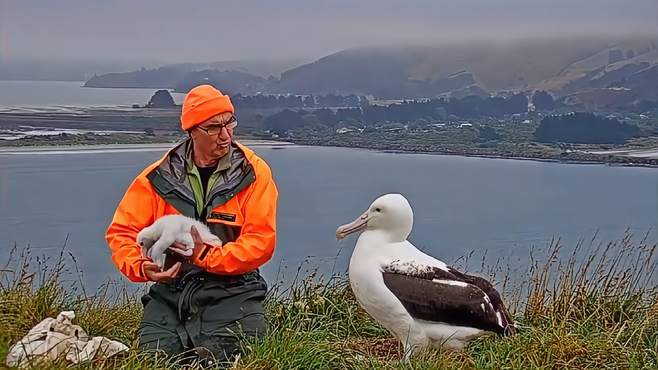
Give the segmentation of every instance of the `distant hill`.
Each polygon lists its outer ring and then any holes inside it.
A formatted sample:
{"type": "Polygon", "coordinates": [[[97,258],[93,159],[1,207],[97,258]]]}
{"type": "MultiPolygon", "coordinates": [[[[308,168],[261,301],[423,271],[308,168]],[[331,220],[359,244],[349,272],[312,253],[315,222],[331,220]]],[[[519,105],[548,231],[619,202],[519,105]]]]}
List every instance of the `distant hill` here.
{"type": "Polygon", "coordinates": [[[632,105],[635,101],[640,100],[640,95],[634,90],[626,88],[619,88],[601,88],[587,89],[569,95],[564,97],[563,101],[566,105],[581,109],[588,111],[607,110],[614,110],[632,105]]]}
{"type": "Polygon", "coordinates": [[[85,86],[106,87],[142,87],[175,89],[183,93],[198,83],[215,83],[220,89],[245,95],[257,93],[335,95],[369,95],[379,99],[391,99],[476,96],[485,97],[494,94],[543,90],[570,104],[595,107],[618,107],[636,103],[641,100],[658,101],[658,37],[638,37],[626,40],[598,37],[532,39],[509,42],[473,42],[457,44],[403,46],[386,46],[348,49],[324,57],[310,63],[293,66],[283,72],[284,63],[267,67],[265,62],[223,62],[203,64],[186,63],[166,66],[156,69],[94,76],[85,86]],[[267,71],[282,73],[263,74],[267,71]]]}
{"type": "Polygon", "coordinates": [[[175,83],[174,88],[176,92],[188,92],[191,88],[203,84],[211,84],[219,88],[224,92],[231,94],[237,94],[252,95],[263,91],[267,82],[264,78],[243,72],[235,71],[204,70],[197,72],[191,72],[183,76],[175,83]]]}
{"type": "Polygon", "coordinates": [[[168,89],[174,88],[177,82],[190,72],[186,67],[172,66],[166,66],[155,69],[147,69],[143,68],[137,71],[121,73],[112,73],[104,74],[99,76],[95,75],[85,83],[84,87],[115,88],[145,88],[168,89]]]}
{"type": "Polygon", "coordinates": [[[106,62],[102,61],[98,62],[63,61],[25,60],[26,59],[16,60],[6,59],[0,57],[0,80],[18,80],[41,81],[85,81],[97,74],[108,73],[112,71],[130,70],[137,68],[142,64],[134,62],[106,62]]]}
{"type": "MultiPolygon", "coordinates": [[[[217,77],[220,73],[229,72],[234,74],[238,80],[257,78],[263,79],[271,76],[276,79],[281,72],[302,63],[302,59],[259,61],[254,60],[236,61],[227,61],[207,63],[186,63],[166,65],[155,69],[148,69],[142,68],[136,71],[115,73],[108,73],[94,76],[86,82],[85,87],[144,88],[159,88],[176,89],[183,92],[182,87],[190,84],[186,81],[197,79],[201,75],[197,72],[202,72],[208,75],[212,74],[217,77]]],[[[230,79],[232,86],[236,84],[227,76],[223,76],[219,81],[230,79]]],[[[248,91],[235,91],[237,92],[248,93],[248,91]]]]}
{"type": "Polygon", "coordinates": [[[148,108],[170,108],[177,107],[171,95],[168,90],[157,90],[151,98],[145,107],[148,108]]]}
{"type": "MultiPolygon", "coordinates": [[[[538,88],[552,91],[560,95],[567,95],[581,90],[615,87],[623,87],[628,79],[637,81],[641,79],[643,83],[651,83],[651,78],[656,77],[645,73],[658,64],[658,51],[657,47],[658,37],[646,37],[632,40],[614,43],[585,58],[579,60],[567,65],[557,74],[541,82],[538,88]]],[[[653,79],[654,87],[658,81],[653,79]]]]}
{"type": "Polygon", "coordinates": [[[504,90],[517,90],[532,89],[536,85],[559,74],[567,66],[614,44],[610,40],[594,38],[577,39],[531,40],[502,43],[488,42],[432,46],[380,47],[351,49],[333,54],[283,73],[279,82],[272,86],[272,90],[277,92],[320,93],[341,93],[370,94],[383,98],[395,98],[433,96],[475,87],[479,90],[493,92],[504,90]]]}
{"type": "Polygon", "coordinates": [[[269,85],[272,92],[362,94],[387,99],[425,97],[444,95],[459,97],[508,91],[545,90],[559,97],[596,90],[593,95],[605,96],[608,101],[597,106],[618,106],[628,104],[629,96],[639,99],[658,100],[658,37],[638,37],[630,39],[595,38],[545,39],[500,43],[476,43],[430,46],[382,47],[350,49],[333,54],[282,73],[281,80],[269,85]],[[629,88],[629,93],[610,93],[609,88],[629,88]],[[615,95],[621,99],[616,102],[615,95]]]}
{"type": "Polygon", "coordinates": [[[658,63],[624,77],[619,83],[620,86],[631,89],[644,99],[658,100],[658,63]]]}
{"type": "Polygon", "coordinates": [[[282,72],[303,64],[309,62],[309,59],[299,58],[291,58],[289,59],[257,60],[246,60],[224,61],[208,63],[207,65],[196,65],[195,70],[197,71],[206,69],[223,70],[232,70],[250,74],[265,78],[271,77],[279,78],[282,72]]]}

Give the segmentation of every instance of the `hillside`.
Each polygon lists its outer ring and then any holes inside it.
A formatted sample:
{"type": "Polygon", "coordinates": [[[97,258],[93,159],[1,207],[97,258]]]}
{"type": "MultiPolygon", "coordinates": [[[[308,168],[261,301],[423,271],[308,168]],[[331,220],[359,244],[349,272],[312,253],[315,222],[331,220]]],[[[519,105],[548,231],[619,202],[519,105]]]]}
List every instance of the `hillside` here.
{"type": "Polygon", "coordinates": [[[269,77],[276,78],[285,70],[303,63],[303,59],[296,59],[284,60],[250,60],[224,61],[208,63],[185,63],[166,65],[158,68],[150,69],[142,68],[136,71],[108,73],[94,76],[86,82],[85,87],[122,88],[158,88],[175,89],[179,91],[188,91],[184,87],[197,82],[201,78],[218,78],[215,82],[219,84],[226,83],[231,84],[232,88],[223,90],[230,90],[236,93],[250,93],[249,89],[242,91],[235,87],[244,84],[254,85],[254,81],[264,80],[269,77]]]}
{"type": "MultiPolygon", "coordinates": [[[[198,83],[214,83],[223,90],[243,94],[268,93],[368,95],[381,99],[394,99],[448,96],[486,95],[512,91],[546,90],[559,97],[585,92],[594,97],[593,106],[616,106],[628,104],[629,95],[632,101],[644,99],[658,100],[658,89],[653,88],[658,84],[658,37],[638,37],[628,40],[597,37],[538,39],[502,42],[473,42],[457,44],[366,47],[344,50],[283,71],[284,63],[278,63],[280,78],[275,73],[264,75],[266,62],[249,64],[234,62],[168,65],[157,69],[94,76],[86,85],[92,87],[135,87],[168,88],[183,92],[198,83]],[[616,94],[605,89],[624,88],[631,92],[622,96],[621,100],[609,99],[616,94]],[[595,100],[598,95],[604,96],[602,103],[595,100]]],[[[275,71],[273,63],[268,71],[275,71]]]]}
{"type": "MultiPolygon", "coordinates": [[[[658,64],[658,50],[656,46],[658,42],[658,38],[638,38],[638,39],[615,43],[587,57],[565,66],[558,74],[541,82],[538,88],[552,91],[563,95],[587,89],[592,89],[624,86],[629,78],[633,80],[643,79],[642,83],[652,83],[648,79],[650,75],[645,72],[658,64]]],[[[653,80],[653,86],[658,80],[653,80]]]]}
{"type": "Polygon", "coordinates": [[[118,73],[109,73],[97,76],[96,74],[84,84],[84,87],[113,88],[147,88],[166,89],[173,88],[178,81],[184,77],[188,73],[192,70],[175,66],[165,66],[155,69],[147,69],[143,68],[137,71],[118,73]]]}
{"type": "Polygon", "coordinates": [[[541,82],[557,75],[566,67],[609,46],[612,41],[587,37],[586,39],[529,40],[503,43],[487,42],[433,46],[381,47],[353,49],[339,52],[283,73],[280,80],[272,89],[278,92],[352,93],[373,95],[384,98],[430,96],[445,93],[445,80],[456,74],[466,73],[470,78],[452,84],[448,90],[453,91],[475,85],[486,91],[517,90],[533,88],[541,82]]]}
{"type": "Polygon", "coordinates": [[[261,92],[265,89],[266,81],[264,78],[247,73],[233,70],[228,71],[212,70],[210,69],[197,72],[190,72],[179,79],[174,85],[175,91],[184,93],[196,86],[208,83],[218,87],[223,91],[231,94],[242,93],[240,94],[252,95],[261,92]]]}

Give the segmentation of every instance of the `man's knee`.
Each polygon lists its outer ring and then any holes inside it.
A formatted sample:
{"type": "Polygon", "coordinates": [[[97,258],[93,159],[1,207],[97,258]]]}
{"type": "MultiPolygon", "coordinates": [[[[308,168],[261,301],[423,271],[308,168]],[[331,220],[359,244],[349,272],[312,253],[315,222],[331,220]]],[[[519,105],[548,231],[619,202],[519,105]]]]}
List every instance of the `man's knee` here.
{"type": "Polygon", "coordinates": [[[142,302],[144,306],[143,318],[138,331],[138,343],[140,350],[149,351],[161,351],[169,355],[177,355],[184,351],[185,343],[182,342],[177,330],[179,323],[176,312],[170,306],[167,301],[168,298],[173,298],[167,295],[163,296],[158,288],[154,286],[149,293],[142,298],[142,302]]]}
{"type": "Polygon", "coordinates": [[[228,316],[223,316],[232,310],[229,309],[225,310],[214,310],[215,307],[210,308],[204,313],[201,325],[202,329],[195,341],[195,345],[206,349],[216,361],[221,362],[229,361],[240,353],[242,342],[246,340],[252,340],[257,337],[265,334],[266,326],[263,310],[262,300],[258,299],[243,301],[238,307],[242,313],[242,317],[228,316]]]}
{"type": "Polygon", "coordinates": [[[184,352],[184,347],[177,333],[157,327],[154,327],[143,323],[138,332],[138,346],[141,351],[156,352],[162,352],[169,356],[174,356],[184,352]]]}
{"type": "Polygon", "coordinates": [[[207,362],[211,361],[213,363],[218,364],[230,362],[240,353],[240,339],[235,335],[231,333],[227,333],[225,334],[218,335],[216,334],[211,337],[200,338],[202,339],[195,350],[199,358],[207,362]]]}

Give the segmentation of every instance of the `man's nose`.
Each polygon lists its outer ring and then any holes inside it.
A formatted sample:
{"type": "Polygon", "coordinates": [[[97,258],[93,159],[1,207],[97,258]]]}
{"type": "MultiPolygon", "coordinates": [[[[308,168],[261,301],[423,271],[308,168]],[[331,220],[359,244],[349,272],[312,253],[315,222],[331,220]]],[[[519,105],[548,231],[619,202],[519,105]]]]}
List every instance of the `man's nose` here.
{"type": "Polygon", "coordinates": [[[230,135],[226,126],[222,126],[222,128],[221,128],[218,136],[222,141],[226,140],[230,138],[230,135]]]}

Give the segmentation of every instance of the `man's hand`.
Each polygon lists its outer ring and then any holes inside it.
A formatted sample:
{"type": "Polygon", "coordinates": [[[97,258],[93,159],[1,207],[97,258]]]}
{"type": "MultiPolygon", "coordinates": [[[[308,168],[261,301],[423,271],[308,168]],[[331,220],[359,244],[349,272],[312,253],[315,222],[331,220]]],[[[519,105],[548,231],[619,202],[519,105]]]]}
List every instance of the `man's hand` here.
{"type": "Polygon", "coordinates": [[[192,226],[190,231],[194,244],[192,253],[184,253],[188,248],[184,245],[179,243],[175,243],[170,246],[169,250],[182,255],[186,256],[197,255],[203,251],[206,247],[211,245],[209,244],[205,244],[200,234],[196,228],[192,226]]]}
{"type": "Polygon", "coordinates": [[[167,270],[161,271],[157,264],[150,261],[144,261],[142,268],[144,273],[149,280],[162,283],[167,282],[171,280],[176,277],[181,267],[181,262],[177,262],[171,267],[167,270]]]}

